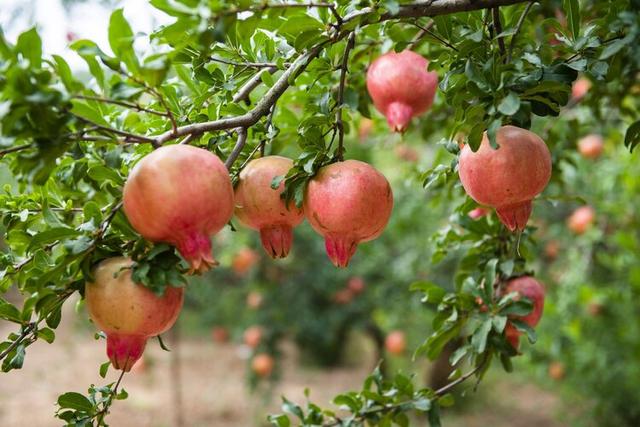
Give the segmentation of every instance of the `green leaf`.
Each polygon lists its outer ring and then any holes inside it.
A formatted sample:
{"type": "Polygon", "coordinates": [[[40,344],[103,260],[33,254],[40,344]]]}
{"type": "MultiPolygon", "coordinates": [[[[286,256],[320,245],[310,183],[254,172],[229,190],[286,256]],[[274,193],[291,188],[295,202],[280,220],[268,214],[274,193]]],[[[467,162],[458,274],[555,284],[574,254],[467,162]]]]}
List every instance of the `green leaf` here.
{"type": "Polygon", "coordinates": [[[483,353],[486,348],[487,339],[492,327],[492,322],[491,318],[486,318],[482,323],[479,328],[477,328],[472,337],[471,342],[472,346],[476,349],[477,353],[483,353]]]}
{"type": "Polygon", "coordinates": [[[628,148],[631,153],[634,149],[640,142],[640,119],[629,126],[626,132],[625,136],[624,145],[628,148]]]}
{"type": "Polygon", "coordinates": [[[76,392],[68,392],[59,396],[57,401],[58,405],[62,408],[67,408],[85,412],[92,413],[94,408],[93,404],[89,400],[88,398],[81,394],[76,392]]]}
{"type": "Polygon", "coordinates": [[[502,100],[498,106],[498,111],[506,116],[510,116],[514,114],[519,110],[520,106],[520,99],[517,94],[513,92],[509,92],[509,94],[502,100]]]}
{"type": "Polygon", "coordinates": [[[48,343],[51,344],[55,339],[55,333],[52,329],[48,328],[42,328],[37,331],[37,337],[44,340],[48,343]]]}
{"type": "Polygon", "coordinates": [[[42,42],[37,32],[36,28],[33,28],[19,35],[15,48],[17,52],[21,53],[23,57],[29,60],[31,67],[40,69],[42,61],[42,42]]]}
{"type": "Polygon", "coordinates": [[[105,378],[109,368],[111,366],[111,362],[109,361],[106,362],[100,365],[100,368],[99,373],[100,377],[105,378]]]}
{"type": "Polygon", "coordinates": [[[564,0],[564,5],[565,13],[567,17],[567,21],[573,37],[573,40],[577,40],[580,34],[580,9],[579,0],[564,0]]]}
{"type": "Polygon", "coordinates": [[[112,14],[110,18],[109,29],[109,40],[110,46],[116,56],[117,57],[122,59],[129,69],[133,72],[137,71],[139,67],[135,53],[133,49],[134,35],[129,24],[123,14],[123,9],[117,9],[112,14]]]}
{"type": "Polygon", "coordinates": [[[14,306],[3,299],[0,298],[0,318],[6,320],[17,323],[21,323],[21,313],[19,309],[14,306]]]}

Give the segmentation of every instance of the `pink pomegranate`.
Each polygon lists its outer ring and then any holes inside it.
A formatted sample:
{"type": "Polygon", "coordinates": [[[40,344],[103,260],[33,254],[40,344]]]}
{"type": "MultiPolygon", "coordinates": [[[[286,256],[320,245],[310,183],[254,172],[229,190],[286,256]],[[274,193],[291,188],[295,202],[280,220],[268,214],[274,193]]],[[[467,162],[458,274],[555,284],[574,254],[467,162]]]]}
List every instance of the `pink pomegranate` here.
{"type": "Polygon", "coordinates": [[[366,286],[365,282],[363,278],[358,276],[354,276],[349,279],[347,284],[347,288],[355,295],[360,294],[360,293],[364,292],[366,286]]]}
{"type": "Polygon", "coordinates": [[[468,215],[471,219],[476,220],[487,215],[489,212],[488,210],[482,207],[476,207],[468,213],[468,215]]]}
{"type": "Polygon", "coordinates": [[[602,135],[592,134],[586,136],[578,141],[578,149],[581,155],[586,158],[590,159],[594,159],[598,158],[602,154],[604,146],[604,141],[602,135]]]}
{"type": "Polygon", "coordinates": [[[437,87],[438,79],[437,73],[428,71],[428,60],[408,49],[400,53],[389,52],[377,58],[371,65],[367,73],[367,88],[376,108],[386,116],[388,124],[394,132],[404,132],[413,117],[420,115],[429,109],[433,102],[437,87]]]}
{"type": "MultiPolygon", "coordinates": [[[[530,299],[533,304],[532,310],[529,314],[522,316],[510,316],[510,318],[522,321],[531,327],[535,327],[539,322],[543,312],[545,291],[544,286],[532,277],[528,276],[523,276],[508,281],[503,293],[505,295],[515,292],[519,295],[516,300],[523,297],[530,299]]],[[[519,338],[522,333],[515,328],[515,326],[508,321],[505,330],[505,335],[513,347],[517,350],[519,347],[519,338]]]]}
{"type": "Polygon", "coordinates": [[[407,344],[406,339],[404,332],[399,330],[396,330],[391,332],[386,336],[385,341],[385,347],[389,353],[396,355],[402,354],[406,349],[407,344]]]}
{"type": "Polygon", "coordinates": [[[304,212],[313,229],[324,237],[326,251],[333,264],[339,267],[346,267],[356,250],[358,243],[373,240],[382,233],[390,217],[393,205],[393,195],[390,185],[383,175],[367,163],[355,160],[348,160],[323,167],[313,179],[309,182],[304,203],[304,212]]]}
{"type": "Polygon", "coordinates": [[[266,252],[273,258],[283,258],[287,256],[291,248],[293,237],[293,228],[301,223],[304,218],[302,210],[297,208],[293,202],[287,205],[280,196],[284,190],[284,180],[276,191],[270,187],[274,177],[286,175],[293,165],[292,160],[279,156],[268,156],[253,160],[241,171],[235,193],[236,215],[241,222],[252,229],[259,230],[262,244],[266,252]]]}
{"type": "Polygon", "coordinates": [[[92,320],[107,336],[107,354],[114,367],[128,372],[142,355],[148,338],[158,335],[166,331],[175,323],[183,303],[183,288],[167,287],[164,295],[160,297],[147,288],[132,281],[131,272],[132,260],[122,257],[105,259],[94,270],[94,281],[85,284],[85,298],[88,311],[92,320]]]}
{"type": "Polygon", "coordinates": [[[567,220],[567,224],[568,228],[576,234],[582,234],[592,227],[595,220],[595,210],[590,206],[583,206],[576,209],[567,220]]]}
{"type": "Polygon", "coordinates": [[[577,102],[584,98],[590,89],[592,85],[591,81],[585,77],[581,77],[575,81],[572,86],[572,99],[577,102]]]}
{"type": "Polygon", "coordinates": [[[546,187],[551,175],[551,158],[550,153],[543,140],[532,132],[513,126],[503,126],[497,132],[497,142],[499,147],[496,151],[491,147],[485,131],[479,150],[474,153],[467,144],[462,150],[459,161],[459,175],[466,193],[479,204],[494,207],[502,223],[511,231],[524,229],[532,209],[532,199],[546,187]]]}
{"type": "Polygon", "coordinates": [[[219,158],[206,150],[186,145],[172,145],[159,148],[142,159],[132,170],[124,187],[124,211],[132,226],[146,239],[156,242],[166,242],[176,246],[181,254],[190,263],[192,272],[204,272],[216,263],[211,252],[210,236],[216,233],[230,220],[233,213],[233,190],[228,172],[219,158]]]}

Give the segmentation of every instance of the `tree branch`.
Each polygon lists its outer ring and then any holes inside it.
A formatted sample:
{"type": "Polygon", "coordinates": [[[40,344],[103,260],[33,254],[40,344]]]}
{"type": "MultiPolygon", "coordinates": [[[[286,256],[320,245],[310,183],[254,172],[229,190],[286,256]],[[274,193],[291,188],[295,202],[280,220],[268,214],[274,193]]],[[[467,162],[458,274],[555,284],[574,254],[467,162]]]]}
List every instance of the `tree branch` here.
{"type": "Polygon", "coordinates": [[[336,118],[336,126],[338,130],[338,146],[336,154],[339,161],[343,161],[344,147],[344,127],[342,113],[342,108],[344,101],[344,90],[346,82],[346,76],[348,72],[348,64],[349,54],[355,45],[355,33],[351,31],[344,52],[341,65],[340,83],[339,84],[337,105],[336,118]]]}
{"type": "Polygon", "coordinates": [[[504,40],[505,39],[499,35],[502,33],[502,26],[500,16],[500,12],[498,7],[494,7],[491,9],[492,13],[493,24],[495,29],[495,36],[498,42],[499,49],[504,62],[506,62],[506,56],[505,58],[506,50],[504,40]]]}
{"type": "Polygon", "coordinates": [[[227,159],[225,163],[227,170],[231,170],[231,168],[241,152],[245,145],[247,138],[247,129],[242,127],[237,129],[238,138],[235,146],[234,147],[232,152],[227,159]]]}
{"type": "Polygon", "coordinates": [[[506,61],[508,63],[512,60],[512,55],[515,45],[515,41],[520,30],[524,23],[526,17],[528,13],[536,1],[530,1],[526,6],[517,23],[514,33],[511,38],[506,61]]]}
{"type": "Polygon", "coordinates": [[[28,143],[30,144],[26,144],[17,146],[10,147],[0,151],[0,158],[1,158],[8,154],[15,152],[21,151],[32,147],[35,145],[32,143],[28,143]]]}
{"type": "MultiPolygon", "coordinates": [[[[257,73],[246,82],[233,97],[232,101],[236,103],[243,101],[248,101],[250,93],[262,82],[261,74],[265,71],[261,71],[257,73]]],[[[277,67],[270,67],[265,70],[271,74],[277,72],[277,67]]]]}
{"type": "Polygon", "coordinates": [[[140,135],[138,135],[128,132],[106,126],[100,125],[96,123],[91,120],[73,113],[71,114],[82,122],[89,124],[95,128],[101,130],[125,137],[125,142],[134,143],[149,143],[153,144],[156,142],[155,139],[140,135]]]}

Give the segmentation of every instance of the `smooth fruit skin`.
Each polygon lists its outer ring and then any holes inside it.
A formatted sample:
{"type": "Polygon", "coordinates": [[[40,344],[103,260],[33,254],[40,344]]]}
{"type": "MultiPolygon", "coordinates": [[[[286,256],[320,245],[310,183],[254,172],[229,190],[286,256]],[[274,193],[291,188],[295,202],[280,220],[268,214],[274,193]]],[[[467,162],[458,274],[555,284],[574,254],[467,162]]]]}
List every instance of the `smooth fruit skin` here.
{"type": "Polygon", "coordinates": [[[275,363],[273,357],[268,354],[264,353],[260,353],[255,356],[252,361],[252,368],[256,375],[263,378],[270,376],[273,370],[275,363]]]}
{"type": "Polygon", "coordinates": [[[389,333],[385,340],[385,347],[389,353],[396,355],[402,354],[406,349],[406,340],[404,332],[396,330],[389,333]]]}
{"type": "Polygon", "coordinates": [[[386,116],[388,124],[394,132],[404,132],[413,117],[420,115],[429,109],[433,102],[437,87],[438,79],[437,73],[428,71],[428,61],[420,55],[408,50],[399,53],[389,52],[377,58],[370,66],[367,73],[367,88],[376,108],[386,116]]]}
{"type": "Polygon", "coordinates": [[[355,160],[347,160],[323,167],[308,185],[304,202],[304,212],[312,228],[325,238],[325,247],[330,260],[338,267],[346,267],[356,250],[358,243],[373,240],[382,233],[390,217],[393,206],[393,196],[391,188],[385,177],[369,164],[355,160]]]}
{"type": "MultiPolygon", "coordinates": [[[[510,318],[522,321],[531,327],[537,326],[543,314],[545,291],[544,286],[532,277],[528,276],[522,276],[508,281],[503,293],[505,295],[514,292],[518,294],[516,300],[520,298],[527,298],[532,301],[533,306],[532,310],[529,314],[522,316],[510,316],[510,318]]],[[[507,339],[516,350],[519,348],[519,338],[521,334],[509,321],[505,329],[505,334],[507,339]]]]}
{"type": "Polygon", "coordinates": [[[128,372],[142,355],[147,339],[167,331],[175,322],[183,304],[184,292],[182,288],[167,287],[164,295],[160,297],[147,288],[132,281],[131,274],[132,260],[123,257],[105,259],[94,270],[94,282],[86,282],[85,289],[86,305],[91,319],[107,336],[107,354],[114,367],[128,372]]]}
{"type": "Polygon", "coordinates": [[[567,225],[570,230],[579,235],[584,233],[591,228],[595,220],[595,210],[590,206],[583,206],[576,209],[567,220],[567,225]]]}
{"type": "Polygon", "coordinates": [[[253,160],[240,172],[238,184],[235,191],[235,214],[243,224],[253,229],[259,230],[263,247],[272,258],[283,258],[287,256],[291,248],[293,237],[292,228],[300,224],[304,218],[303,212],[292,202],[287,206],[280,196],[284,190],[284,180],[276,191],[270,187],[274,177],[286,175],[293,165],[292,160],[281,156],[268,156],[253,160]]]}
{"type": "Polygon", "coordinates": [[[183,257],[190,263],[192,272],[204,272],[216,264],[212,256],[210,236],[216,233],[229,222],[233,213],[233,189],[228,172],[221,160],[215,155],[203,149],[186,145],[172,145],[159,148],[142,159],[131,171],[124,188],[124,211],[132,226],[146,239],[155,242],[167,242],[177,247],[183,257]]]}
{"type": "Polygon", "coordinates": [[[543,140],[532,132],[513,126],[502,126],[497,132],[498,149],[492,149],[485,131],[479,150],[474,153],[468,145],[463,148],[459,160],[459,175],[466,193],[479,204],[494,207],[502,223],[511,231],[524,230],[532,209],[532,199],[544,190],[551,177],[551,155],[543,140]]]}
{"type": "Polygon", "coordinates": [[[604,147],[604,141],[602,135],[592,134],[586,136],[579,140],[578,145],[578,150],[582,156],[588,159],[597,159],[602,154],[604,147]]]}

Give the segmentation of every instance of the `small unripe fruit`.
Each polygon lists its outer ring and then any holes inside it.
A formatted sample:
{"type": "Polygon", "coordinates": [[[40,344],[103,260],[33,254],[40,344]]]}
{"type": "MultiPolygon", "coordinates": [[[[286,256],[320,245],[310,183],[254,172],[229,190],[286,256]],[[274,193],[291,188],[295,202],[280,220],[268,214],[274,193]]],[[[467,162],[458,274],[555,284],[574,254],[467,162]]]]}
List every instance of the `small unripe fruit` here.
{"type": "Polygon", "coordinates": [[[256,375],[260,377],[265,378],[271,375],[275,364],[273,357],[268,354],[264,353],[260,353],[255,356],[252,361],[252,369],[256,375]]]}
{"type": "Polygon", "coordinates": [[[263,298],[262,294],[256,291],[253,291],[249,292],[246,299],[246,303],[249,308],[256,310],[256,309],[260,308],[263,302],[263,298]]]}
{"type": "Polygon", "coordinates": [[[396,355],[400,355],[404,353],[406,349],[406,338],[404,332],[397,330],[389,333],[385,340],[385,347],[390,354],[396,355]]]}
{"type": "Polygon", "coordinates": [[[365,283],[362,277],[356,276],[349,278],[349,280],[347,286],[350,291],[354,294],[356,295],[362,293],[365,289],[365,283]]]}
{"type": "Polygon", "coordinates": [[[570,230],[579,235],[584,233],[593,226],[595,219],[595,210],[590,206],[583,206],[576,209],[567,220],[567,225],[570,230]]]}
{"type": "Polygon", "coordinates": [[[560,250],[560,245],[558,241],[556,240],[552,240],[546,243],[544,251],[546,257],[550,260],[554,260],[558,255],[560,250]]]}

